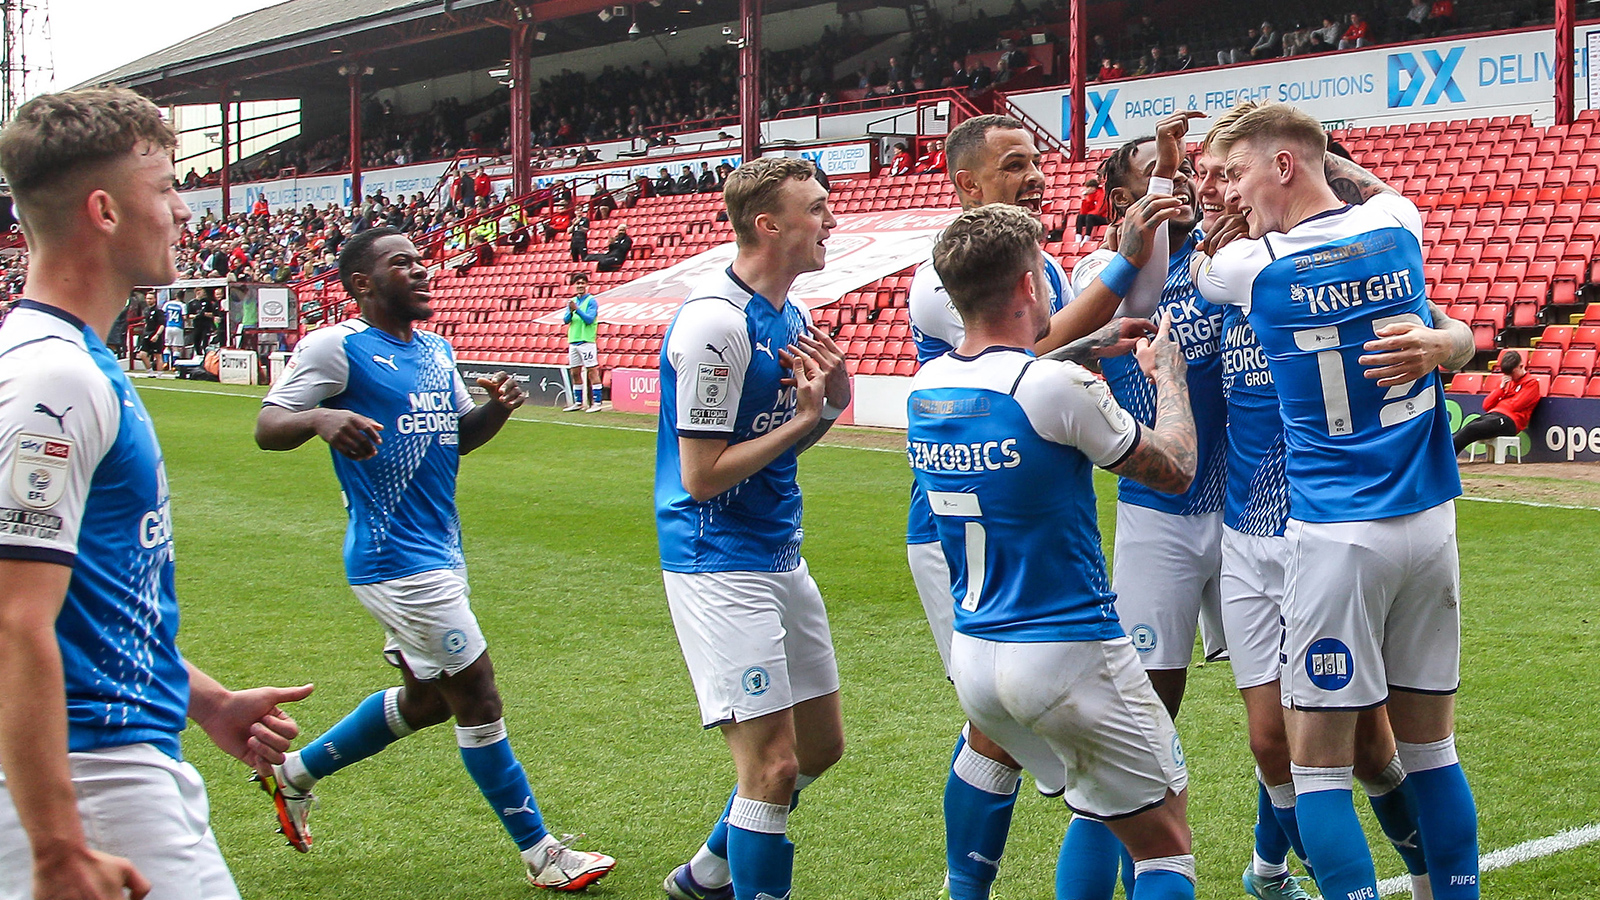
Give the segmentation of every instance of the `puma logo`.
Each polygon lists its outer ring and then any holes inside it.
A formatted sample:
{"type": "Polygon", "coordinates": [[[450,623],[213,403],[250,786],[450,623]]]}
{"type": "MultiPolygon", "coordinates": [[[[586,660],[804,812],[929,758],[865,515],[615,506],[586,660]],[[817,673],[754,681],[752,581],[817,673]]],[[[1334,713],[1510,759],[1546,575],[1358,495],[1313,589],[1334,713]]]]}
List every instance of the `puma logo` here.
{"type": "Polygon", "coordinates": [[[775,358],[771,349],[771,338],[766,341],[755,344],[755,349],[759,350],[769,356],[769,360],[775,358]]]}
{"type": "Polygon", "coordinates": [[[718,349],[709,342],[705,345],[706,349],[717,355],[720,361],[727,363],[724,355],[726,348],[718,349]]]}
{"type": "Polygon", "coordinates": [[[532,806],[532,798],[530,794],[519,807],[513,808],[503,808],[502,813],[507,816],[522,813],[530,815],[537,815],[538,811],[532,806]]]}
{"type": "Polygon", "coordinates": [[[997,860],[992,860],[985,857],[975,851],[968,853],[968,857],[973,860],[993,868],[998,869],[999,864],[997,860]]]}
{"type": "Polygon", "coordinates": [[[398,372],[398,368],[394,361],[394,355],[392,354],[386,358],[374,354],[372,358],[374,362],[386,365],[396,372],[398,372]]]}
{"type": "Polygon", "coordinates": [[[42,403],[36,403],[34,411],[56,420],[61,433],[65,434],[64,421],[65,416],[73,407],[68,407],[58,414],[42,403]]]}

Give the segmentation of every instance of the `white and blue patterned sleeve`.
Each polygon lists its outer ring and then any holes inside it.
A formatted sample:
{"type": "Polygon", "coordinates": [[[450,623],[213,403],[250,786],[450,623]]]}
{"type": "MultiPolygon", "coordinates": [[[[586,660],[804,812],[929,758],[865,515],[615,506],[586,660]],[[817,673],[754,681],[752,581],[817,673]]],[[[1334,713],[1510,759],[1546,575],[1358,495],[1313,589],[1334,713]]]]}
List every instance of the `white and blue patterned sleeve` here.
{"type": "Polygon", "coordinates": [[[271,387],[263,402],[296,412],[301,412],[317,407],[322,401],[344,392],[348,379],[349,363],[343,340],[353,332],[345,325],[334,325],[306,334],[295,348],[283,377],[271,387]]]}
{"type": "Polygon", "coordinates": [[[1119,406],[1105,383],[1074,362],[1039,359],[1031,364],[1013,393],[1037,433],[1049,441],[1078,448],[1098,467],[1116,466],[1134,449],[1139,435],[1138,423],[1119,406]]]}
{"type": "Polygon", "coordinates": [[[724,438],[733,433],[742,395],[743,381],[753,352],[745,316],[741,310],[720,297],[705,297],[688,301],[679,313],[664,352],[676,376],[676,408],[673,412],[678,435],[685,437],[724,438]]]}
{"type": "Polygon", "coordinates": [[[121,427],[122,406],[108,379],[81,348],[71,348],[57,340],[45,340],[12,351],[0,359],[0,558],[42,561],[71,566],[76,559],[78,532],[94,474],[121,427]]]}

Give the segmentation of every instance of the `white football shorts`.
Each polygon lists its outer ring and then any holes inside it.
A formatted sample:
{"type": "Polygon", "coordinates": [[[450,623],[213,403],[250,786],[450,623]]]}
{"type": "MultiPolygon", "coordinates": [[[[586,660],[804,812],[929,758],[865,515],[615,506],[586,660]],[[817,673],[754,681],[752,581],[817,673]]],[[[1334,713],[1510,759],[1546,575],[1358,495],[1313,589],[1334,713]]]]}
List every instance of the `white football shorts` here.
{"type": "MultiPolygon", "coordinates": [[[[92,849],[129,859],[154,886],[148,900],[238,900],[240,895],[210,829],[208,800],[202,779],[192,764],[176,761],[149,744],[132,745],[69,754],[72,779],[85,834],[92,849]]],[[[30,842],[20,823],[4,779],[0,773],[0,874],[0,900],[32,900],[30,842]]]]}
{"type": "Polygon", "coordinates": [[[1282,536],[1249,535],[1224,526],[1221,543],[1221,613],[1236,685],[1241,691],[1279,681],[1283,634],[1282,610],[1285,582],[1285,567],[1289,552],[1288,544],[1282,536]]]}
{"type": "Polygon", "coordinates": [[[181,326],[165,326],[165,348],[166,352],[175,353],[182,349],[185,345],[184,330],[181,326]]]}
{"type": "Polygon", "coordinates": [[[907,544],[908,562],[915,586],[940,656],[945,673],[949,677],[951,636],[953,632],[954,604],[947,561],[944,556],[941,543],[935,542],[907,544]]]}
{"type": "Polygon", "coordinates": [[[439,569],[382,582],[351,586],[363,606],[383,625],[386,633],[384,656],[397,667],[401,659],[419,680],[427,681],[458,673],[477,660],[487,649],[486,640],[469,605],[470,590],[464,569],[439,569]]]}
{"type": "Polygon", "coordinates": [[[1128,817],[1163,803],[1168,790],[1181,793],[1188,783],[1182,747],[1171,719],[1154,691],[1127,637],[1106,641],[1039,643],[1001,643],[957,633],[952,638],[952,677],[968,719],[1033,773],[1045,792],[1046,776],[1058,770],[1063,781],[1065,803],[1074,811],[1099,820],[1128,817]],[[1055,759],[1038,759],[1039,739],[1055,759]]]}
{"type": "Polygon", "coordinates": [[[1322,523],[1288,522],[1285,537],[1289,545],[1284,606],[1286,634],[1282,679],[1284,703],[1301,710],[1364,710],[1384,703],[1391,690],[1450,695],[1458,689],[1460,652],[1459,570],[1454,501],[1414,514],[1368,522],[1322,523]]]}
{"type": "Polygon", "coordinates": [[[590,342],[569,344],[569,367],[594,367],[598,365],[597,344],[590,342]]]}
{"type": "Polygon", "coordinates": [[[662,572],[671,615],[697,697],[703,727],[710,728],[786,710],[799,703],[837,692],[839,680],[825,604],[803,558],[797,568],[783,573],[744,571],[696,573],[662,572]]]}
{"type": "Polygon", "coordinates": [[[1219,603],[1221,560],[1221,513],[1181,516],[1118,502],[1111,578],[1119,620],[1146,670],[1174,670],[1187,668],[1191,661],[1202,605],[1219,603]]]}

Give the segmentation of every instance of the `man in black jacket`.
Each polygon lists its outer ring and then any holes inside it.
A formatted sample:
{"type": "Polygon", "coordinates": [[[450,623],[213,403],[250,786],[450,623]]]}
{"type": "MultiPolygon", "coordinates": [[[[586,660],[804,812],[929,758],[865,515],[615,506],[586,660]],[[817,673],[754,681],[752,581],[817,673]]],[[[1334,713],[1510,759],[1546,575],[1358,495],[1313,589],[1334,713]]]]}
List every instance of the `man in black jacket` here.
{"type": "Polygon", "coordinates": [[[627,233],[626,225],[618,225],[615,234],[609,243],[605,252],[597,254],[589,254],[586,259],[597,263],[596,270],[602,272],[610,272],[617,271],[628,257],[631,251],[632,243],[631,237],[627,233]]]}

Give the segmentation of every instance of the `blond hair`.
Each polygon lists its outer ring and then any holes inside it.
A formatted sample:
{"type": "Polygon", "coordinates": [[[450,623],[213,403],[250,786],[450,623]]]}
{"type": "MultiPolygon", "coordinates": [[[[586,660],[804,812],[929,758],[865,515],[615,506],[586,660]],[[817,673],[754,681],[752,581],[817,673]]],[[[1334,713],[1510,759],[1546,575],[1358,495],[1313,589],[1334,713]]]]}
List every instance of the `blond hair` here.
{"type": "Polygon", "coordinates": [[[1266,103],[1243,114],[1224,131],[1212,138],[1215,153],[1226,155],[1234,144],[1247,141],[1295,145],[1320,163],[1327,150],[1327,135],[1320,122],[1315,118],[1295,107],[1279,103],[1266,103]]]}
{"type": "Polygon", "coordinates": [[[1253,101],[1247,100],[1241,102],[1217,118],[1212,127],[1208,130],[1201,143],[1201,152],[1217,156],[1214,146],[1220,137],[1230,129],[1245,115],[1259,108],[1260,104],[1253,101]]]}
{"type": "Polygon", "coordinates": [[[1039,243],[1044,231],[1040,223],[1024,209],[1003,203],[993,203],[962,212],[939,236],[933,251],[933,266],[953,304],[964,320],[976,316],[981,318],[1009,294],[1011,287],[1024,272],[1037,271],[1040,261],[1039,243]]]}
{"type": "Polygon", "coordinates": [[[786,157],[767,157],[745,162],[727,177],[723,197],[732,229],[740,246],[752,246],[756,240],[755,220],[758,216],[775,212],[778,207],[778,198],[784,184],[791,180],[802,181],[813,179],[816,175],[816,168],[809,160],[786,157]]]}

